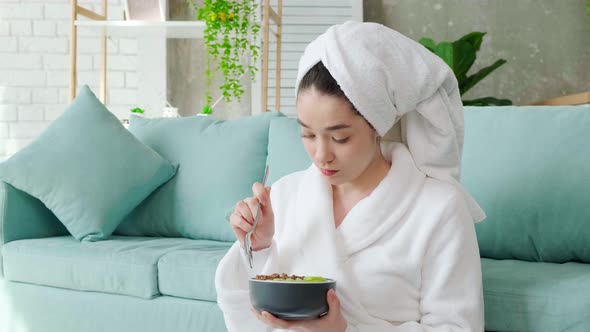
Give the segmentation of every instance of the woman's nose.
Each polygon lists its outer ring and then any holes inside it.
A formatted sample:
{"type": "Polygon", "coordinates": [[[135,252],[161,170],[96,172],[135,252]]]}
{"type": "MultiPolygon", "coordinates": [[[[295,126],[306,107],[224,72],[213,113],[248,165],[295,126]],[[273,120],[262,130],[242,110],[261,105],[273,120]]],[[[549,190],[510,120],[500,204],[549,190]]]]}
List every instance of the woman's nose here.
{"type": "Polygon", "coordinates": [[[321,141],[317,143],[315,154],[315,158],[317,162],[327,164],[333,161],[334,157],[334,156],[328,144],[325,143],[321,141]]]}

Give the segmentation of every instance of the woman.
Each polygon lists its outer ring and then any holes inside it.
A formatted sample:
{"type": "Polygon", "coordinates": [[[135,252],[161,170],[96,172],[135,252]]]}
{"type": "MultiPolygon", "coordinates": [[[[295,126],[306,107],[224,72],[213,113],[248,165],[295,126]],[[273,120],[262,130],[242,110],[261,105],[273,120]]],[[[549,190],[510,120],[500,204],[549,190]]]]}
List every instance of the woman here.
{"type": "Polygon", "coordinates": [[[313,162],[309,169],[286,176],[267,189],[257,182],[253,187],[253,196],[238,202],[230,221],[238,240],[221,261],[216,274],[218,301],[229,331],[274,331],[279,330],[337,332],[410,331],[483,331],[483,302],[479,254],[473,223],[485,217],[478,205],[461,187],[458,181],[463,129],[462,108],[456,81],[451,70],[442,61],[418,44],[379,24],[347,22],[330,28],[307,47],[300,61],[297,85],[297,115],[305,148],[313,162]],[[321,275],[337,280],[338,289],[327,293],[328,314],[313,321],[287,321],[250,309],[247,279],[257,274],[271,274],[277,272],[302,275],[321,275]],[[252,238],[255,265],[250,269],[242,254],[244,235],[250,230],[258,203],[261,203],[261,218],[252,238]],[[401,143],[382,144],[381,140],[399,119],[401,124],[401,143]]]}

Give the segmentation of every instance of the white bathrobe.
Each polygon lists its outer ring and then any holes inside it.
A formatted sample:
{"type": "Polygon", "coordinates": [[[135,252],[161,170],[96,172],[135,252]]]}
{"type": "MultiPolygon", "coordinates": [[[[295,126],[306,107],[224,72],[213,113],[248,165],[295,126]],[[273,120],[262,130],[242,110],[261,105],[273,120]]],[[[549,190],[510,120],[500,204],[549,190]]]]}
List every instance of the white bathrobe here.
{"type": "Polygon", "coordinates": [[[392,160],[392,167],[386,176],[370,195],[357,203],[349,212],[339,227],[335,229],[331,186],[314,165],[304,171],[291,174],[276,182],[271,190],[271,200],[275,216],[276,232],[270,248],[254,253],[254,267],[250,271],[240,246],[237,241],[218,265],[215,281],[219,305],[224,314],[226,325],[229,331],[273,331],[252,314],[248,291],[248,278],[258,274],[285,273],[303,275],[318,275],[335,279],[343,314],[348,323],[347,332],[448,331],[483,331],[483,300],[480,261],[473,221],[463,195],[454,185],[428,177],[418,170],[407,148],[402,143],[396,143],[386,151],[386,157],[392,160]]]}

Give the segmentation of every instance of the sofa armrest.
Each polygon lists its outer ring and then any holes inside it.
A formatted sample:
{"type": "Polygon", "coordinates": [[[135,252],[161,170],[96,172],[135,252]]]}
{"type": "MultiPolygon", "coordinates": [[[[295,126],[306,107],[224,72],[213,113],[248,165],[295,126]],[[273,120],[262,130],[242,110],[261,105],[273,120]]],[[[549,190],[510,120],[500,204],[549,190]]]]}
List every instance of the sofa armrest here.
{"type": "Polygon", "coordinates": [[[67,230],[57,218],[41,201],[14,187],[4,182],[0,181],[0,247],[9,242],[22,239],[40,238],[57,236],[69,234],[67,230]]]}

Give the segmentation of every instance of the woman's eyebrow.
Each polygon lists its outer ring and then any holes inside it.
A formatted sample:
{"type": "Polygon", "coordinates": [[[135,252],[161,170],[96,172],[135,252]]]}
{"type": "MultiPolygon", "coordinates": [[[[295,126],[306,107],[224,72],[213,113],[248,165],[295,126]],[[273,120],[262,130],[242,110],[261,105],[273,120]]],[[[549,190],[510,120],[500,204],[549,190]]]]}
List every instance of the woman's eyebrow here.
{"type": "MultiPolygon", "coordinates": [[[[326,130],[331,131],[336,130],[349,128],[351,127],[350,125],[342,124],[337,124],[339,125],[335,125],[324,128],[326,130]]],[[[304,123],[299,119],[297,119],[297,122],[302,126],[309,129],[310,127],[304,123]]]]}
{"type": "Polygon", "coordinates": [[[306,128],[309,128],[309,126],[305,124],[299,119],[297,119],[297,122],[302,126],[306,128]]]}

